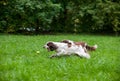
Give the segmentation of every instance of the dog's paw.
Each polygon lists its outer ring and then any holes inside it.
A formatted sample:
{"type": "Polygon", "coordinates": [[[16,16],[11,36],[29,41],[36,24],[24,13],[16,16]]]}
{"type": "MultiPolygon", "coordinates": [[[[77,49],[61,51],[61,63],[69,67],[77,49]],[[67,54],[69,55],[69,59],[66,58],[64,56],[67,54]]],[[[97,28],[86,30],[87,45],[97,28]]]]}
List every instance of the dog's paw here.
{"type": "Polygon", "coordinates": [[[52,58],[57,56],[56,55],[52,55],[48,58],[52,58]]]}

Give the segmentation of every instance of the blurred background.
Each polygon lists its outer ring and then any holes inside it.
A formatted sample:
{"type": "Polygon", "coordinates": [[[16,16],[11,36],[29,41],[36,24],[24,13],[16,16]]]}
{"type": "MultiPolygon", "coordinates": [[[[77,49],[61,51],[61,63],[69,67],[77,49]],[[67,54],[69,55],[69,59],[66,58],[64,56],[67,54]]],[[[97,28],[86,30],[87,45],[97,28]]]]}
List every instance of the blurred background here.
{"type": "Polygon", "coordinates": [[[40,34],[61,33],[100,33],[120,35],[120,0],[0,0],[0,33],[4,33],[25,34],[40,34]]]}

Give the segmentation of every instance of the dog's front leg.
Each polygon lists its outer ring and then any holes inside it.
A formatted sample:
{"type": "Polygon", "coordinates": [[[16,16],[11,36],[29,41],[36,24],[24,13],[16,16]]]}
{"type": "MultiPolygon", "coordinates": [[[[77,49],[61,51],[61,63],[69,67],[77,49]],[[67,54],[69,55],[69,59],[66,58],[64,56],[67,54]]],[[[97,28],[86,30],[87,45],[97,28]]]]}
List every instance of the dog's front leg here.
{"type": "Polygon", "coordinates": [[[54,54],[49,57],[51,58],[58,56],[56,55],[58,54],[54,54]]]}
{"type": "Polygon", "coordinates": [[[51,55],[50,58],[56,57],[61,55],[63,52],[58,52],[58,53],[51,55]]]}

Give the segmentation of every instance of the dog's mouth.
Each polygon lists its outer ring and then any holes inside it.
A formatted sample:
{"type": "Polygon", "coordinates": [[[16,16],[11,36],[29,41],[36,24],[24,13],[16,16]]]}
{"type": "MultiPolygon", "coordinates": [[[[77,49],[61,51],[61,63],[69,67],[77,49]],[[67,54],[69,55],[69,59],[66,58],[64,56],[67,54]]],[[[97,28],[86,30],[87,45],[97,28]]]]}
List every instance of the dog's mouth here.
{"type": "Polygon", "coordinates": [[[43,46],[43,48],[48,49],[46,50],[50,51],[50,48],[46,46],[43,46]]]}
{"type": "Polygon", "coordinates": [[[51,50],[49,49],[51,48],[47,47],[48,52],[51,50]]]}

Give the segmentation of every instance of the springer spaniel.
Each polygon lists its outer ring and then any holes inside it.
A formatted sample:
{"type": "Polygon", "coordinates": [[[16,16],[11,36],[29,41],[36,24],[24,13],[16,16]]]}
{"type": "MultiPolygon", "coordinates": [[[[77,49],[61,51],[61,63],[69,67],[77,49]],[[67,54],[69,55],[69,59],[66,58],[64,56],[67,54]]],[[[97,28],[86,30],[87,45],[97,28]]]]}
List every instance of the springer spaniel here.
{"type": "Polygon", "coordinates": [[[87,45],[85,44],[82,45],[82,43],[77,43],[76,41],[76,43],[70,40],[66,40],[68,41],[56,42],[47,42],[44,46],[44,48],[48,49],[48,51],[56,51],[56,54],[51,55],[50,58],[62,55],[68,55],[75,54],[81,57],[83,57],[89,59],[90,57],[90,56],[87,52],[86,50],[88,49],[89,50],[87,47],[87,45]]]}

